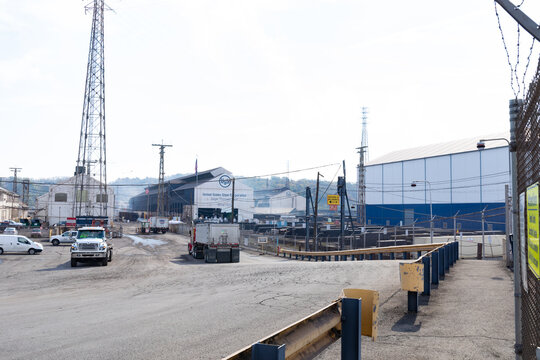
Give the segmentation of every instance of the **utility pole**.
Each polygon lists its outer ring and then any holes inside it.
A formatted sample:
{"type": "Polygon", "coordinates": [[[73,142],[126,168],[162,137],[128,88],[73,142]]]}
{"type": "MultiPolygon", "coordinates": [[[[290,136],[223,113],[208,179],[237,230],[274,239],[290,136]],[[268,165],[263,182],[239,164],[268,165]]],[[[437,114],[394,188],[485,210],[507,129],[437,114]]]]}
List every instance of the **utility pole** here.
{"type": "Polygon", "coordinates": [[[164,204],[165,200],[164,191],[164,149],[167,147],[172,147],[172,145],[165,145],[162,140],[162,144],[152,144],[152,146],[160,147],[160,158],[159,177],[158,186],[157,209],[157,216],[163,216],[164,210],[164,204]]]}
{"type": "Polygon", "coordinates": [[[29,179],[24,179],[22,182],[22,202],[27,205],[29,205],[29,191],[30,183],[29,179]]]}
{"type": "Polygon", "coordinates": [[[306,228],[305,249],[305,251],[310,251],[309,240],[310,217],[310,213],[309,206],[311,198],[311,191],[310,187],[306,187],[306,212],[305,216],[306,228]]]}
{"type": "Polygon", "coordinates": [[[18,171],[22,170],[22,168],[19,168],[13,167],[9,169],[14,173],[13,178],[13,185],[12,189],[13,193],[17,193],[17,175],[18,171]]]}
{"type": "Polygon", "coordinates": [[[78,154],[75,172],[74,201],[72,213],[73,217],[84,215],[96,215],[93,210],[93,201],[94,197],[89,194],[89,190],[93,188],[92,177],[98,180],[98,186],[96,199],[99,216],[107,216],[108,202],[106,168],[106,137],[105,114],[104,37],[104,11],[106,7],[103,0],[94,0],[92,4],[85,7],[85,12],[92,9],[92,23],[83,106],[78,154]]]}
{"type": "Polygon", "coordinates": [[[315,251],[318,251],[318,227],[317,223],[318,217],[318,210],[319,190],[319,177],[324,177],[323,175],[318,172],[317,174],[316,191],[315,205],[314,212],[314,231],[315,247],[315,251]]]}
{"type": "Polygon", "coordinates": [[[233,178],[232,181],[232,191],[231,208],[231,224],[234,223],[234,207],[235,189],[235,178],[233,178]]]}
{"type": "Polygon", "coordinates": [[[344,240],[344,197],[345,197],[344,191],[345,181],[344,177],[339,176],[341,177],[338,177],[337,186],[338,195],[340,196],[340,235],[338,244],[338,248],[339,250],[343,250],[344,240]]]}

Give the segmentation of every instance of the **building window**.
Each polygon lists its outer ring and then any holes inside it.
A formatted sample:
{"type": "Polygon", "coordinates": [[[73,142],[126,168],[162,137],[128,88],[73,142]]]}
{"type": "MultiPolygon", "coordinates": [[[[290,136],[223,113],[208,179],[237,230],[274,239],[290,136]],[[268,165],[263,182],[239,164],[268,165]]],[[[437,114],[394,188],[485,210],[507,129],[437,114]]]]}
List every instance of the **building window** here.
{"type": "Polygon", "coordinates": [[[97,194],[96,197],[96,202],[100,203],[107,203],[108,201],[108,194],[97,194]]]}
{"type": "Polygon", "coordinates": [[[77,201],[80,202],[87,202],[88,200],[88,191],[86,190],[82,190],[82,197],[81,194],[81,190],[78,189],[77,192],[77,201]]]}
{"type": "Polygon", "coordinates": [[[55,202],[67,202],[67,193],[55,193],[55,202]]]}

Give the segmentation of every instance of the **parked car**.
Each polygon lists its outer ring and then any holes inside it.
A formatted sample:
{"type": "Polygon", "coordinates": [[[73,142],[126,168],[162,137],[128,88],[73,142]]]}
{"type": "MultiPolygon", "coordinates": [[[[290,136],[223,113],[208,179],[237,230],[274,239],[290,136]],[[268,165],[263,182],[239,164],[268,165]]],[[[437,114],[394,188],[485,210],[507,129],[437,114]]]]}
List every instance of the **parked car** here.
{"type": "Polygon", "coordinates": [[[41,236],[41,229],[37,228],[33,228],[30,235],[33,239],[35,237],[40,238],[41,236]]]}
{"type": "Polygon", "coordinates": [[[6,252],[26,252],[31,255],[42,252],[43,248],[42,244],[33,241],[23,236],[17,235],[8,235],[2,234],[0,237],[0,255],[6,252]]]}
{"type": "Polygon", "coordinates": [[[70,230],[72,231],[67,231],[60,235],[56,235],[52,236],[49,240],[52,244],[52,245],[56,246],[62,243],[74,243],[76,239],[78,231],[74,230],[70,230]]]}
{"type": "Polygon", "coordinates": [[[8,235],[16,235],[18,234],[17,230],[13,227],[8,227],[4,230],[3,234],[8,235]]]}
{"type": "Polygon", "coordinates": [[[8,220],[8,226],[11,227],[19,228],[24,226],[25,225],[19,222],[16,222],[12,220],[8,220]]]}

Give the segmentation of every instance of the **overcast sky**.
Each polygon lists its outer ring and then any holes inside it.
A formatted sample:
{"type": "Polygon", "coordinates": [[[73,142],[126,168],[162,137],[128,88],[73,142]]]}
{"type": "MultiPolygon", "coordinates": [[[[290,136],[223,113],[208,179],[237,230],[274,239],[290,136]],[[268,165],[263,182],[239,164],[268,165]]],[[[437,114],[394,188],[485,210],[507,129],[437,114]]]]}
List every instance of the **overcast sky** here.
{"type": "MultiPolygon", "coordinates": [[[[508,130],[508,100],[513,97],[510,81],[510,72],[492,1],[293,1],[109,0],[108,4],[116,11],[105,14],[106,107],[108,178],[158,176],[159,151],[150,144],[163,141],[174,146],[166,150],[165,174],[194,172],[195,159],[198,155],[199,171],[222,166],[238,175],[250,176],[287,171],[287,161],[292,170],[345,161],[353,182],[358,159],[355,149],[361,142],[361,107],[368,107],[369,155],[371,159],[396,150],[508,130]]],[[[92,14],[84,14],[85,0],[0,0],[0,106],[1,134],[0,177],[10,176],[9,167],[22,167],[22,177],[72,176],[77,155],[92,14]]],[[[514,64],[516,53],[516,23],[500,9],[501,23],[514,64]]],[[[522,30],[519,74],[523,73],[532,38],[522,30]]],[[[522,8],[537,22],[540,7],[527,0],[522,8]]],[[[533,75],[536,69],[540,44],[536,44],[528,74],[533,75]]],[[[292,178],[315,178],[317,170],[295,173],[292,178]]],[[[337,167],[321,169],[326,178],[332,178],[337,167]]]]}

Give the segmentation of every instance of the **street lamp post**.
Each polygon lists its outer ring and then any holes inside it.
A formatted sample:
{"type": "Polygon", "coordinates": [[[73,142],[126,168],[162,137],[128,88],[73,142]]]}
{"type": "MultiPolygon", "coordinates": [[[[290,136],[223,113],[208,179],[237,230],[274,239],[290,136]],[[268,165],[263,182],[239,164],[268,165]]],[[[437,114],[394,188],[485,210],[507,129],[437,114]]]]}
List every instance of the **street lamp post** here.
{"type": "Polygon", "coordinates": [[[485,142],[499,140],[506,141],[509,149],[509,172],[512,189],[512,242],[514,279],[515,331],[515,336],[516,340],[514,346],[516,354],[516,359],[520,358],[522,347],[521,320],[521,283],[519,278],[520,266],[520,252],[518,234],[518,220],[517,216],[518,212],[517,203],[518,192],[517,185],[517,156],[516,152],[517,148],[515,136],[515,124],[516,118],[519,112],[519,108],[520,104],[518,100],[510,100],[510,140],[503,138],[482,139],[477,143],[477,147],[480,151],[485,148],[485,142]]]}
{"type": "Polygon", "coordinates": [[[433,220],[432,201],[432,191],[431,184],[428,180],[423,181],[419,180],[415,180],[417,181],[412,181],[411,186],[412,187],[416,187],[418,182],[419,183],[425,183],[427,184],[429,188],[430,204],[430,242],[433,243],[433,220]]]}

